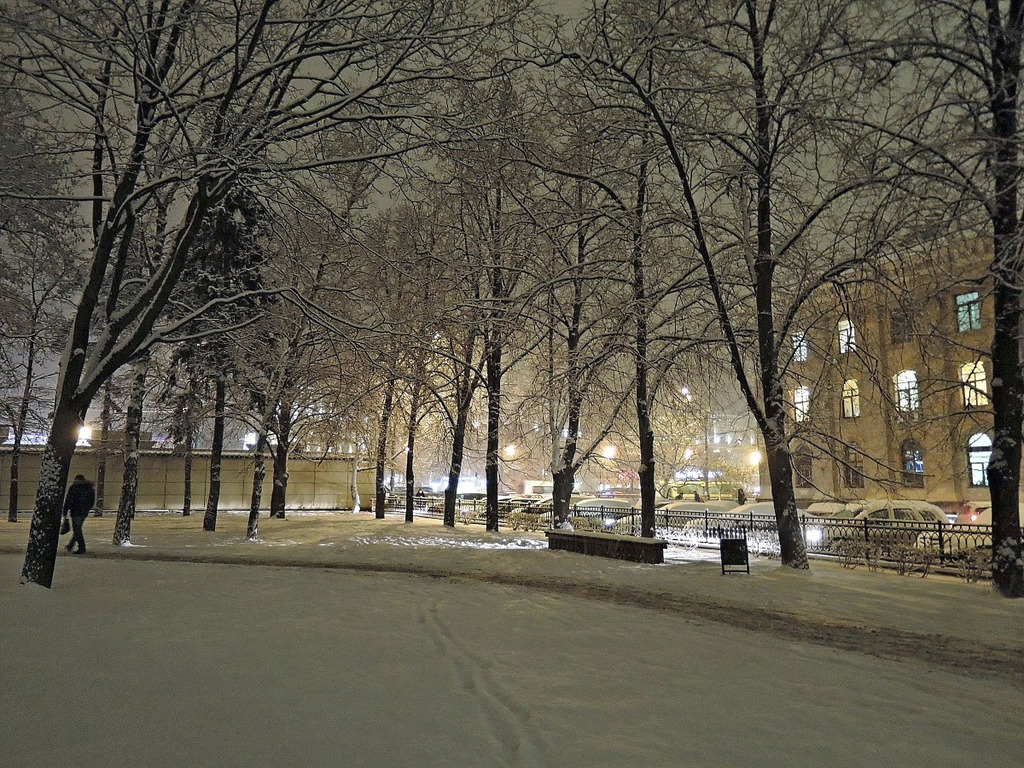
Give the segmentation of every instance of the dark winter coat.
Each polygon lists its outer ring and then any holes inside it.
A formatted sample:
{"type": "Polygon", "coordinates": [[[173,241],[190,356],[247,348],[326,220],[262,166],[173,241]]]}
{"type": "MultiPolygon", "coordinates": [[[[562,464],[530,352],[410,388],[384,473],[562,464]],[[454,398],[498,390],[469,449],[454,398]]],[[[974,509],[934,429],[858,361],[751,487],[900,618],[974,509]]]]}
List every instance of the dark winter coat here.
{"type": "Polygon", "coordinates": [[[69,514],[73,517],[87,517],[95,502],[95,493],[93,484],[87,480],[80,481],[76,479],[69,488],[64,503],[64,512],[69,514]]]}

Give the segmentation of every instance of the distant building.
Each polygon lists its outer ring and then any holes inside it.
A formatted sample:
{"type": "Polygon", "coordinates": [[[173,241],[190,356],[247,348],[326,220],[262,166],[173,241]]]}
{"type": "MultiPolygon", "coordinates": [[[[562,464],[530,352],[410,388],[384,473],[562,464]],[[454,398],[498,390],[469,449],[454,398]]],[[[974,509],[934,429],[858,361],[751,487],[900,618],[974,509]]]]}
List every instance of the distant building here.
{"type": "Polygon", "coordinates": [[[923,499],[952,510],[966,503],[988,500],[986,467],[991,453],[990,362],[988,355],[992,333],[992,304],[984,254],[976,253],[967,258],[945,254],[923,257],[901,271],[893,268],[884,279],[841,286],[832,302],[814,306],[811,320],[793,331],[788,350],[792,357],[786,393],[796,437],[792,444],[797,503],[833,498],[848,499],[879,497],[923,499]]]}

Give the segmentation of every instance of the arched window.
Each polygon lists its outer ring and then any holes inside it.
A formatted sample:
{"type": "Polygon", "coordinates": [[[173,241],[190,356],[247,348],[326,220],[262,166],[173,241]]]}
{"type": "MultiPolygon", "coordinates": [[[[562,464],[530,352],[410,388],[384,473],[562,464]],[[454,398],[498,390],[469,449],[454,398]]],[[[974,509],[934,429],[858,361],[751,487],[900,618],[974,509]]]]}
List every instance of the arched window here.
{"type": "Polygon", "coordinates": [[[897,411],[904,413],[910,413],[917,412],[920,407],[920,401],[917,374],[915,370],[902,370],[893,377],[895,389],[897,411]]]}
{"type": "Polygon", "coordinates": [[[856,330],[853,322],[848,318],[842,318],[837,325],[837,330],[839,350],[840,354],[846,354],[856,351],[856,330]]]}
{"type": "Polygon", "coordinates": [[[860,410],[859,387],[858,382],[854,379],[845,380],[842,391],[842,416],[845,418],[855,418],[860,416],[860,410]]]}
{"type": "Polygon", "coordinates": [[[923,452],[919,443],[913,439],[906,439],[901,446],[901,459],[903,470],[903,482],[906,487],[924,488],[924,467],[923,452]]]}
{"type": "Polygon", "coordinates": [[[987,469],[991,454],[992,440],[986,433],[977,433],[970,436],[967,442],[967,456],[969,483],[974,487],[988,486],[987,469]]]}

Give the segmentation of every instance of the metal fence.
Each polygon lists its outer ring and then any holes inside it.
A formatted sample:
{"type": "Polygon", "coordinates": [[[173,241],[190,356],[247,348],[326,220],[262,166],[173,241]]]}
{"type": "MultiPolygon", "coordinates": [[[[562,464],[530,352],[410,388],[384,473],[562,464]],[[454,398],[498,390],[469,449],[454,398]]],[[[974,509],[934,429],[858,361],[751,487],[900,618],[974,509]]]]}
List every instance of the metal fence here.
{"type": "MultiPolygon", "coordinates": [[[[939,564],[958,561],[968,554],[992,548],[992,526],[912,521],[880,521],[865,519],[842,519],[801,515],[800,523],[808,553],[841,555],[853,545],[862,544],[871,548],[874,554],[882,559],[905,555],[908,549],[931,553],[939,564]]],[[[778,553],[777,524],[774,515],[734,514],[727,512],[675,512],[662,509],[655,513],[655,535],[676,545],[686,546],[717,545],[720,529],[734,527],[746,528],[753,553],[769,555],[778,553]]],[[[570,510],[570,521],[575,529],[639,536],[641,532],[640,509],[597,506],[577,507],[570,510]]],[[[551,508],[517,500],[498,502],[498,521],[501,528],[537,530],[552,526],[551,508]]],[[[457,499],[456,523],[485,524],[486,502],[482,499],[457,499]]],[[[443,499],[415,497],[413,513],[416,517],[443,518],[443,499]]],[[[388,500],[386,514],[405,514],[405,498],[393,497],[388,500]]]]}
{"type": "MultiPolygon", "coordinates": [[[[838,554],[848,549],[850,544],[862,543],[871,547],[875,553],[883,558],[902,554],[911,549],[932,553],[940,564],[961,559],[969,553],[992,548],[992,526],[936,522],[830,518],[801,515],[800,524],[807,550],[813,553],[838,554]]],[[[707,511],[703,513],[658,511],[655,516],[656,535],[675,543],[688,544],[714,543],[717,528],[742,525],[761,543],[759,547],[769,553],[778,546],[777,523],[774,515],[733,515],[707,511]]],[[[640,514],[638,510],[620,518],[608,530],[629,535],[640,535],[640,514]]]]}

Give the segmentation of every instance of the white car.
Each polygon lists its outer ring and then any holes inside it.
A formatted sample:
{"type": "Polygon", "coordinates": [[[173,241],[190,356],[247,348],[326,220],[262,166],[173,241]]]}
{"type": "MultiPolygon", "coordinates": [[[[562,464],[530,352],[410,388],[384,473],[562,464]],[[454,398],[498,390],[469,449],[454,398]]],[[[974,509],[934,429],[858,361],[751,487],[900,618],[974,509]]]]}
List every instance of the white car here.
{"type": "Polygon", "coordinates": [[[734,509],[738,506],[737,502],[726,500],[693,501],[687,500],[678,500],[669,502],[659,509],[663,511],[674,512],[687,512],[702,513],[706,511],[713,513],[718,513],[727,512],[734,509]]]}
{"type": "Polygon", "coordinates": [[[900,546],[920,545],[921,527],[948,525],[946,513],[940,508],[927,502],[917,500],[878,499],[864,501],[859,511],[854,507],[848,507],[805,527],[805,540],[808,546],[818,548],[832,546],[843,540],[854,540],[867,541],[884,549],[892,549],[900,546]]]}
{"type": "MultiPolygon", "coordinates": [[[[963,506],[955,518],[955,522],[944,529],[941,533],[937,532],[922,533],[918,538],[917,546],[939,550],[940,545],[946,557],[955,557],[974,550],[991,549],[992,543],[991,527],[992,523],[991,502],[969,502],[963,506]]],[[[1019,507],[1019,522],[1024,529],[1024,507],[1019,507]]]]}
{"type": "Polygon", "coordinates": [[[864,503],[860,501],[831,501],[829,502],[812,502],[806,509],[800,511],[800,515],[811,517],[831,517],[836,515],[851,516],[855,515],[863,508],[864,503]]]}

